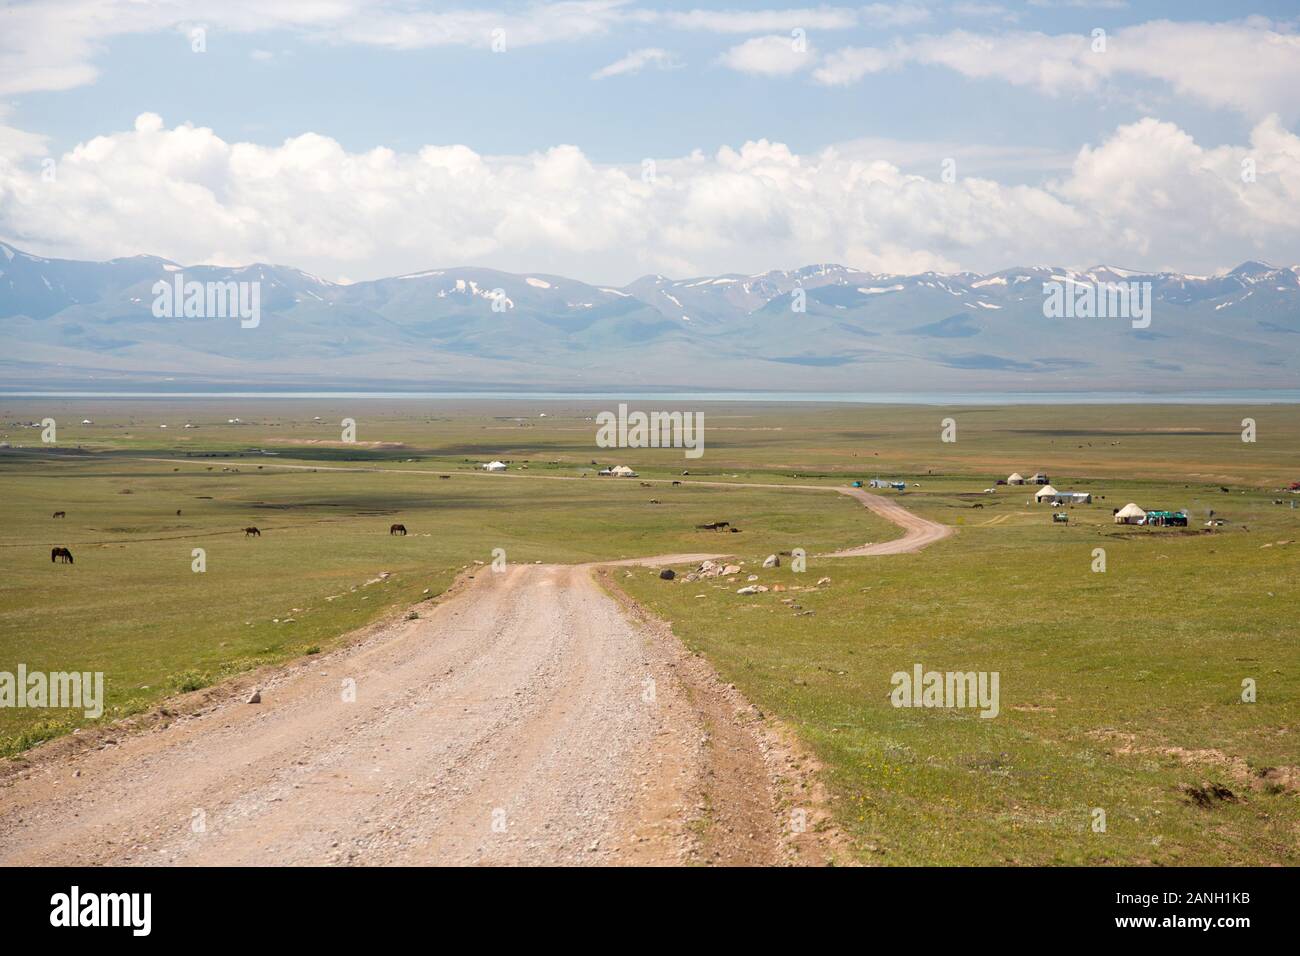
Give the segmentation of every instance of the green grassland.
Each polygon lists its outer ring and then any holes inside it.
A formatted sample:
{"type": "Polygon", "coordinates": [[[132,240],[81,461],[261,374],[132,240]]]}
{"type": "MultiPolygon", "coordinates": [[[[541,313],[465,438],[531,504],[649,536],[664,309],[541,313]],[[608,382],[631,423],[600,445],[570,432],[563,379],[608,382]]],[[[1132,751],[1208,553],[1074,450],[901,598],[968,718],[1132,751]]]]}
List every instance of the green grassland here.
{"type": "MultiPolygon", "coordinates": [[[[863,861],[883,863],[1300,863],[1296,783],[1300,725],[1300,649],[1295,631],[1300,512],[1280,488],[1300,477],[1300,410],[1285,406],[890,407],[706,405],[706,455],[689,461],[676,449],[599,450],[591,417],[609,403],[328,401],[43,402],[0,400],[0,433],[18,448],[0,452],[0,668],[106,670],[112,716],[149,706],[165,694],[335,642],[346,631],[443,589],[459,569],[504,547],[510,561],[584,561],[673,552],[732,552],[752,567],[769,552],[806,548],[809,568],[758,572],[787,591],[737,596],[743,581],[666,582],[639,568],[617,579],[766,711],[787,720],[824,763],[837,814],[863,861]],[[905,505],[960,532],[917,555],[819,560],[818,553],[899,534],[848,498],[827,492],[694,486],[702,480],[836,485],[874,476],[906,479],[905,505]],[[972,710],[892,708],[890,675],[918,663],[931,670],[998,671],[1002,712],[988,721],[972,710]],[[981,492],[1011,471],[1048,471],[1056,488],[1085,488],[1097,497],[1060,525],[1020,487],[981,492]],[[1189,529],[1115,527],[1110,512],[1127,502],[1194,513],[1189,529]],[[681,478],[682,488],[591,477],[592,463],[630,463],[645,478],[681,478]],[[40,446],[38,430],[13,425],[49,416],[59,421],[58,449],[40,446]],[[693,525],[720,517],[740,524],[738,536],[697,532],[693,525]],[[509,476],[471,475],[475,462],[511,459],[509,476]],[[358,445],[339,443],[341,418],[356,418],[358,445]],[[48,563],[54,544],[73,549],[74,568],[48,563]],[[193,547],[207,549],[207,573],[190,571],[193,547]],[[958,441],[939,441],[944,417],[957,420],[958,441]],[[1258,441],[1241,442],[1242,418],[1256,419],[1258,441]],[[1258,701],[1241,701],[1243,679],[1256,681],[1258,701]],[[1106,811],[1106,832],[1092,830],[1094,808],[1106,811]],[[1093,572],[1095,548],[1105,549],[1106,572],[1093,572]],[[387,536],[395,520],[411,529],[406,539],[387,536]],[[264,538],[244,540],[244,525],[257,524],[264,538]],[[1227,523],[1207,532],[1208,508],[1227,523]]],[[[0,710],[0,739],[9,753],[76,724],[0,710]]]]}

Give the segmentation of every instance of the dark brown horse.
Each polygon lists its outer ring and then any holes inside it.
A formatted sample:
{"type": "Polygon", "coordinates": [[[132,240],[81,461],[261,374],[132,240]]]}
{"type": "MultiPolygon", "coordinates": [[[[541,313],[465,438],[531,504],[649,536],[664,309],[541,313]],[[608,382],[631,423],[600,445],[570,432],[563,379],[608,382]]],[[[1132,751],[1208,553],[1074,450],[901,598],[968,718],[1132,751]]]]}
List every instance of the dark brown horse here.
{"type": "Polygon", "coordinates": [[[67,548],[61,547],[54,547],[51,552],[51,560],[53,564],[57,560],[61,563],[66,563],[70,564],[74,563],[72,554],[67,548]]]}
{"type": "Polygon", "coordinates": [[[407,530],[404,524],[395,523],[390,526],[390,535],[407,535],[407,530]]]}
{"type": "Polygon", "coordinates": [[[56,519],[61,518],[66,518],[66,511],[57,511],[53,513],[52,517],[56,519]]]}
{"type": "Polygon", "coordinates": [[[243,529],[246,537],[255,536],[260,537],[261,533],[258,528],[251,526],[243,529]]]}

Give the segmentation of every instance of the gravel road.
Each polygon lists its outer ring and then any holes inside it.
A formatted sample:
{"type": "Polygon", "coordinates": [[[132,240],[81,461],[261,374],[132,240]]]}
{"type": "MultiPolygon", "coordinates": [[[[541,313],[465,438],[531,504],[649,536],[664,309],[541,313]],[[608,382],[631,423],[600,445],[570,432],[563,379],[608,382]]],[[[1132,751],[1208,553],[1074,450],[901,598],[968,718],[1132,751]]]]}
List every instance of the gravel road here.
{"type": "MultiPolygon", "coordinates": [[[[249,703],[240,682],[194,696],[141,729],[101,727],[38,749],[0,780],[0,865],[567,864],[777,863],[825,859],[809,838],[790,836],[778,821],[779,790],[809,761],[780,753],[757,711],[676,641],[668,629],[601,590],[590,566],[516,565],[499,574],[481,567],[436,604],[422,603],[418,620],[391,619],[339,650],[259,675],[261,703],[249,703]]],[[[842,552],[838,555],[893,554],[916,550],[951,533],[880,496],[844,490],[907,531],[901,539],[842,552]]],[[[715,555],[664,555],[614,564],[681,564],[715,555]]]]}

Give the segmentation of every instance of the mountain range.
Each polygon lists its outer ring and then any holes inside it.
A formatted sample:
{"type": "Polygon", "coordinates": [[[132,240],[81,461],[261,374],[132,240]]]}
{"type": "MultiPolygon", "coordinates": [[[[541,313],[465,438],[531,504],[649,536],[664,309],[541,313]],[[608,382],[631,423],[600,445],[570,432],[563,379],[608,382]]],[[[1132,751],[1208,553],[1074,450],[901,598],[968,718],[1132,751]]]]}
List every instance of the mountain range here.
{"type": "Polygon", "coordinates": [[[0,242],[0,381],[17,388],[308,388],[617,390],[623,388],[746,389],[772,391],[1184,390],[1222,388],[1293,388],[1300,379],[1300,269],[1249,262],[1216,276],[1139,272],[1103,266],[1080,271],[1050,266],[1016,267],[993,273],[878,274],[825,263],[787,271],[674,279],[648,275],[621,287],[593,285],[555,275],[510,273],[481,268],[448,268],[349,284],[335,283],[283,265],[185,266],[151,255],[92,262],[39,257],[0,242]],[[1126,318],[1045,318],[1043,283],[1150,282],[1151,323],[1138,329],[1126,318]],[[156,318],[154,285],[187,282],[257,282],[261,317],[255,328],[243,328],[237,318],[156,318]]]}

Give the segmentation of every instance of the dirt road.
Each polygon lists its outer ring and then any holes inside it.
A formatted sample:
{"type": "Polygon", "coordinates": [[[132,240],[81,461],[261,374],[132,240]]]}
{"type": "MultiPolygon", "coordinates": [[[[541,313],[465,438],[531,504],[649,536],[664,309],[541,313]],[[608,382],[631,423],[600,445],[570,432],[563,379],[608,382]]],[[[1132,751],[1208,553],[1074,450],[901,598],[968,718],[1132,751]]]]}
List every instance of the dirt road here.
{"type": "Polygon", "coordinates": [[[870,544],[831,553],[825,557],[849,557],[911,553],[918,551],[953,534],[954,528],[924,518],[909,511],[896,501],[858,489],[850,488],[837,488],[838,492],[856,498],[876,514],[903,528],[905,532],[902,537],[877,544],[870,544]]]}
{"type": "Polygon", "coordinates": [[[354,646],[289,667],[261,688],[262,703],[246,704],[246,689],[147,733],[105,733],[90,750],[66,740],[69,754],[35,755],[30,769],[11,777],[0,794],[0,864],[583,864],[715,862],[782,863],[791,850],[778,828],[761,740],[747,727],[742,702],[684,672],[702,663],[631,619],[596,584],[588,567],[526,565],[497,574],[487,570],[418,620],[394,622],[354,646]],[[708,793],[720,773],[733,793],[708,793]],[[723,827],[716,840],[700,839],[713,823],[723,827]],[[728,804],[709,821],[703,807],[728,804]]]}
{"type": "MultiPolygon", "coordinates": [[[[810,783],[795,768],[808,763],[791,755],[749,704],[677,643],[665,626],[610,598],[597,583],[591,566],[522,565],[499,574],[482,567],[437,604],[419,604],[419,619],[390,621],[340,650],[260,675],[261,703],[248,703],[248,680],[194,695],[162,712],[145,731],[101,728],[40,748],[0,782],[0,864],[590,864],[707,862],[753,864],[824,862],[833,851],[815,825],[793,834],[778,812],[792,786],[806,800],[810,783]]],[[[839,554],[896,554],[936,541],[947,531],[886,500],[861,492],[864,504],[908,529],[902,539],[839,554]]],[[[663,556],[616,563],[682,564],[708,555],[663,556]]],[[[811,806],[812,823],[825,810],[811,806]]]]}

